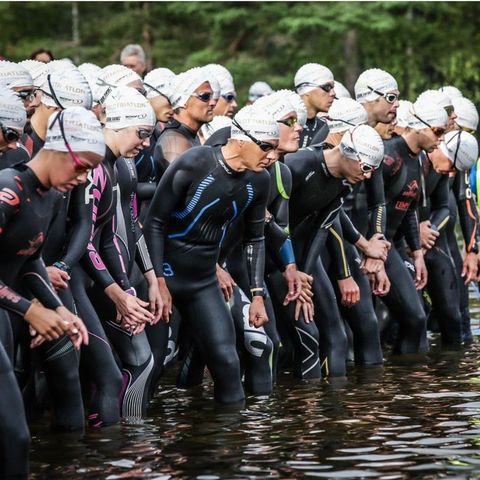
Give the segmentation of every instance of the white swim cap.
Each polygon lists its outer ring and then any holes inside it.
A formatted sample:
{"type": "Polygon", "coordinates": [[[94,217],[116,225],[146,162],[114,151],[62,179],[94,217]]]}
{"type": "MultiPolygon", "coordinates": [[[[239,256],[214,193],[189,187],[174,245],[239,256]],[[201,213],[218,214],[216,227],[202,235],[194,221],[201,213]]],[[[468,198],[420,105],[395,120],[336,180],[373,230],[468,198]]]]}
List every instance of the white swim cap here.
{"type": "Polygon", "coordinates": [[[173,108],[176,109],[184,106],[195,91],[199,87],[205,82],[209,81],[208,79],[209,75],[204,68],[195,67],[177,75],[172,82],[172,93],[170,99],[173,108]]]}
{"type": "Polygon", "coordinates": [[[235,88],[234,84],[233,77],[227,68],[221,65],[217,64],[210,64],[205,67],[211,74],[215,76],[220,85],[221,91],[221,95],[225,95],[225,94],[234,92],[235,88]]]}
{"type": "Polygon", "coordinates": [[[464,128],[476,131],[478,126],[479,120],[479,115],[474,103],[470,100],[464,97],[455,97],[452,102],[457,116],[455,123],[462,128],[464,128]]]}
{"type": "Polygon", "coordinates": [[[156,68],[147,74],[144,79],[144,85],[146,89],[147,93],[147,98],[154,98],[161,95],[165,96],[169,98],[171,91],[171,85],[173,80],[176,76],[174,72],[167,68],[156,68]]]}
{"type": "Polygon", "coordinates": [[[16,88],[17,87],[33,87],[34,83],[31,75],[27,69],[23,66],[19,64],[13,62],[7,61],[0,61],[0,87],[16,88]]]}
{"type": "Polygon", "coordinates": [[[133,126],[154,126],[156,123],[156,118],[154,110],[146,98],[134,88],[130,87],[116,87],[108,97],[104,105],[106,115],[105,128],[114,129],[121,129],[133,126]]]}
{"type": "Polygon", "coordinates": [[[97,83],[98,87],[94,95],[97,102],[103,106],[107,98],[112,92],[114,88],[122,86],[128,86],[132,83],[139,80],[143,82],[141,77],[135,72],[129,68],[122,65],[113,64],[103,68],[101,73],[98,78],[97,83]]]}
{"type": "Polygon", "coordinates": [[[417,100],[410,108],[409,127],[416,130],[419,130],[431,127],[439,127],[446,128],[448,121],[448,116],[444,108],[441,106],[432,102],[426,103],[417,100]]]}
{"type": "Polygon", "coordinates": [[[336,133],[343,132],[354,126],[367,123],[368,119],[368,115],[366,109],[361,104],[350,98],[341,98],[334,101],[328,112],[326,117],[330,133],[336,133]]]}
{"type": "Polygon", "coordinates": [[[267,96],[263,96],[255,102],[255,107],[261,109],[265,110],[277,121],[292,111],[296,113],[295,109],[289,100],[288,95],[286,95],[281,91],[267,96]]]}
{"type": "Polygon", "coordinates": [[[308,63],[299,68],[294,77],[294,84],[298,94],[303,94],[308,93],[323,84],[334,81],[334,76],[330,69],[317,63],[308,63]]]}
{"type": "Polygon", "coordinates": [[[102,68],[94,64],[90,63],[84,63],[79,65],[78,69],[86,79],[90,86],[93,98],[93,103],[98,104],[99,102],[95,94],[98,87],[98,79],[102,72],[102,68]]]}
{"type": "Polygon", "coordinates": [[[307,119],[307,108],[300,95],[292,90],[283,89],[276,92],[277,93],[281,93],[287,95],[289,101],[292,105],[297,113],[298,123],[303,127],[305,126],[307,119]]]}
{"type": "Polygon", "coordinates": [[[462,131],[451,131],[445,135],[445,139],[440,145],[441,150],[453,164],[458,171],[467,171],[474,165],[478,158],[478,143],[475,137],[470,133],[462,131]]]}
{"type": "Polygon", "coordinates": [[[15,129],[23,132],[26,123],[27,115],[26,110],[22,101],[12,90],[6,88],[4,89],[0,89],[0,123],[6,127],[15,129]]]}
{"type": "Polygon", "coordinates": [[[87,109],[91,109],[93,101],[90,86],[85,78],[76,67],[65,62],[57,62],[58,67],[53,72],[48,74],[47,79],[43,86],[42,90],[43,94],[41,98],[41,102],[48,106],[64,109],[68,107],[79,106],[83,107],[87,109]]]}
{"type": "Polygon", "coordinates": [[[232,123],[232,119],[230,117],[219,115],[213,118],[211,122],[202,125],[201,129],[205,140],[206,140],[217,131],[225,127],[231,127],[232,123]]]}
{"type": "Polygon", "coordinates": [[[266,110],[255,108],[255,104],[244,107],[238,111],[233,120],[231,131],[231,138],[236,140],[253,141],[244,131],[245,131],[258,140],[262,140],[279,139],[280,133],[279,124],[266,110]],[[241,127],[240,129],[237,125],[241,127]]]}
{"type": "Polygon", "coordinates": [[[456,87],[452,86],[444,86],[439,89],[439,90],[446,94],[450,99],[452,101],[457,98],[463,97],[463,95],[461,91],[456,87]]]}
{"type": "Polygon", "coordinates": [[[350,159],[359,161],[377,169],[382,162],[384,155],[384,144],[381,137],[375,129],[367,125],[360,125],[355,127],[351,127],[343,136],[339,146],[340,152],[346,157],[350,159]]]}
{"type": "Polygon", "coordinates": [[[441,106],[443,108],[447,107],[452,106],[452,102],[450,98],[443,92],[438,90],[426,90],[420,94],[417,98],[415,102],[429,103],[441,106]]]}
{"type": "Polygon", "coordinates": [[[334,86],[335,94],[336,99],[347,98],[352,98],[350,93],[343,84],[335,80],[334,82],[334,86]]]}
{"type": "Polygon", "coordinates": [[[106,148],[101,124],[100,123],[93,112],[82,107],[69,107],[49,117],[48,126],[45,144],[43,148],[47,150],[54,150],[62,152],[68,152],[67,143],[73,152],[91,152],[104,157],[106,152],[106,148]]]}
{"type": "Polygon", "coordinates": [[[34,87],[41,88],[47,79],[47,76],[49,72],[48,64],[34,60],[25,60],[18,63],[28,70],[33,80],[34,87]]]}
{"type": "Polygon", "coordinates": [[[386,71],[377,68],[367,70],[360,75],[354,87],[356,100],[360,103],[372,102],[382,95],[376,93],[372,90],[376,90],[381,93],[387,93],[397,89],[398,92],[398,85],[394,77],[386,71]]]}
{"type": "Polygon", "coordinates": [[[405,100],[399,100],[399,106],[397,110],[397,117],[398,126],[401,127],[406,128],[410,126],[411,116],[410,111],[413,104],[409,101],[405,100]]]}
{"type": "Polygon", "coordinates": [[[264,96],[272,94],[273,90],[268,83],[262,81],[258,81],[251,85],[248,93],[248,97],[249,101],[254,102],[260,98],[264,96]]]}

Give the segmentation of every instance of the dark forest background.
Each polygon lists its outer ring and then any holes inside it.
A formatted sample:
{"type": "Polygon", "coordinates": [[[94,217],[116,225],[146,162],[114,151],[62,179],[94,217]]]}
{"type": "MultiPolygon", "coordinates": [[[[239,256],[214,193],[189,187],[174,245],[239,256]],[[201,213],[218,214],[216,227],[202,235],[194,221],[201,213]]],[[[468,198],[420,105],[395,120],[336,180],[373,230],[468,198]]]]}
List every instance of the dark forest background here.
{"type": "Polygon", "coordinates": [[[412,100],[423,90],[448,84],[455,85],[478,105],[480,101],[480,41],[480,3],[474,2],[142,2],[0,2],[0,55],[15,62],[25,59],[38,47],[49,47],[57,58],[68,57],[78,64],[88,61],[103,66],[118,62],[121,50],[127,43],[140,43],[148,55],[149,68],[167,67],[178,73],[188,68],[214,62],[223,64],[232,72],[241,102],[245,100],[248,87],[256,80],[265,80],[274,88],[292,88],[295,71],[304,63],[315,62],[327,65],[338,79],[352,91],[356,79],[363,70],[374,67],[385,69],[397,78],[402,98],[412,100]]]}

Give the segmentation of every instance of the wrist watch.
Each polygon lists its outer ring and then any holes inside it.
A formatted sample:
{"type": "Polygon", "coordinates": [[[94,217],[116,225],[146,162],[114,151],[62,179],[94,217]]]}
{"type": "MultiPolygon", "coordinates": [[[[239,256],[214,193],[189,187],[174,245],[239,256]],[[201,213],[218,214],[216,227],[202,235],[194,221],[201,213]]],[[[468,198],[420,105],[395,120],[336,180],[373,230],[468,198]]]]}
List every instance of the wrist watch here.
{"type": "Polygon", "coordinates": [[[62,261],[58,261],[54,263],[53,266],[63,271],[64,271],[70,275],[71,270],[69,266],[63,262],[62,261]]]}

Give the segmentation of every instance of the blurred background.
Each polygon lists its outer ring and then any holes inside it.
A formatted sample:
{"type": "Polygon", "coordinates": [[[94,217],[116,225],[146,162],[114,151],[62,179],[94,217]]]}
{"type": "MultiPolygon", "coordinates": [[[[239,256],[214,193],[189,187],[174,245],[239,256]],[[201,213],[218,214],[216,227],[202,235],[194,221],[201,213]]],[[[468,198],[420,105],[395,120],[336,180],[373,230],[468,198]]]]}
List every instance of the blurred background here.
{"type": "Polygon", "coordinates": [[[412,100],[424,90],[450,84],[459,88],[465,96],[480,104],[480,56],[478,46],[480,35],[480,3],[473,2],[142,2],[0,2],[0,56],[12,61],[20,61],[29,57],[33,50],[42,47],[51,49],[56,59],[68,57],[76,64],[91,62],[103,66],[119,62],[119,55],[125,44],[136,43],[142,45],[147,55],[148,68],[167,67],[178,73],[191,67],[220,62],[231,71],[234,77],[240,105],[246,101],[248,87],[257,80],[267,81],[274,89],[292,88],[294,73],[304,63],[315,62],[327,65],[338,79],[351,91],[358,75],[365,69],[375,67],[385,69],[397,79],[402,98],[412,100]]]}

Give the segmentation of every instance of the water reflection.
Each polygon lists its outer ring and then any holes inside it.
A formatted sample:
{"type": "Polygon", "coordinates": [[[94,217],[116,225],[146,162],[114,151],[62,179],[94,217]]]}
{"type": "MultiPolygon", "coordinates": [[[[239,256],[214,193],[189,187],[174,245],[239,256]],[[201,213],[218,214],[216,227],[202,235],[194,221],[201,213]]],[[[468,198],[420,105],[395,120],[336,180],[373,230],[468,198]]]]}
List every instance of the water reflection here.
{"type": "Polygon", "coordinates": [[[245,409],[233,411],[215,409],[212,402],[213,392],[211,382],[202,390],[187,392],[174,388],[174,372],[169,373],[149,410],[149,418],[139,423],[88,431],[84,436],[50,433],[46,422],[33,425],[32,479],[59,479],[67,474],[70,479],[123,479],[127,478],[164,480],[191,479],[205,480],[226,479],[289,479],[310,477],[331,478],[377,478],[384,480],[411,478],[473,478],[480,474],[480,346],[472,345],[460,351],[441,351],[434,336],[427,364],[390,361],[381,369],[361,369],[350,366],[347,379],[340,383],[294,382],[288,373],[280,373],[275,393],[270,397],[249,397],[245,409]]]}

